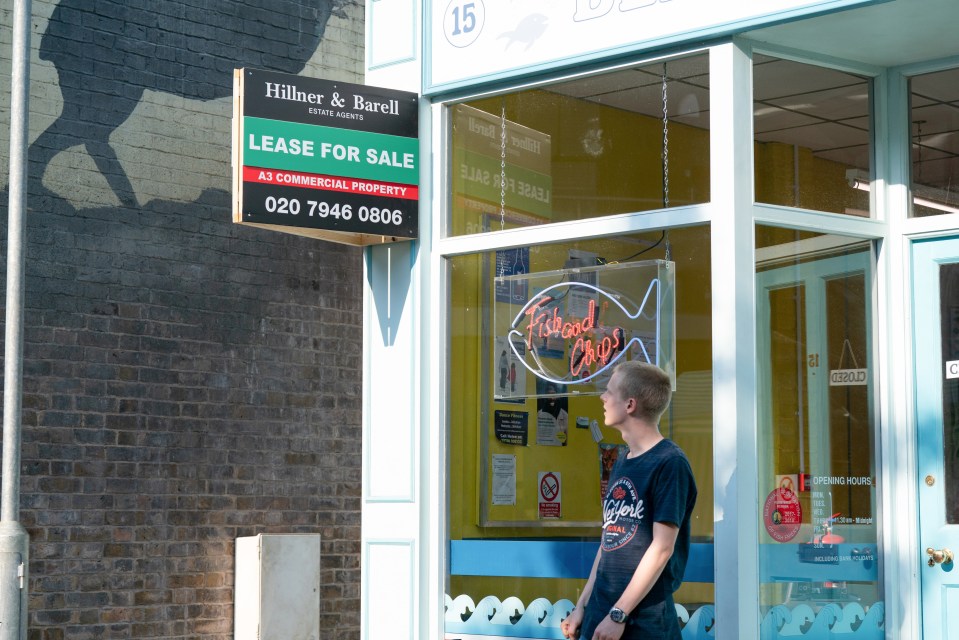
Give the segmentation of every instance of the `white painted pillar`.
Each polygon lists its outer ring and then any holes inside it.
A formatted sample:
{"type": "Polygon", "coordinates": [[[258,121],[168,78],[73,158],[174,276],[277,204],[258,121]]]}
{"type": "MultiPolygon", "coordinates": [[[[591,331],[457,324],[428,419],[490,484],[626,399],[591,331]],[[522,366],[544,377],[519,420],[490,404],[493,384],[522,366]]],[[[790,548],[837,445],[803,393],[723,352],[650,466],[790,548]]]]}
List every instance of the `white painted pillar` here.
{"type": "Polygon", "coordinates": [[[758,551],[758,529],[759,505],[757,481],[755,280],[754,273],[752,100],[751,64],[747,51],[734,41],[710,49],[711,201],[714,213],[711,234],[712,292],[713,393],[715,517],[715,600],[717,640],[759,637],[758,551]]]}
{"type": "Polygon", "coordinates": [[[889,225],[889,239],[880,246],[878,276],[878,335],[884,338],[879,344],[879,437],[881,449],[878,468],[881,506],[880,528],[884,561],[882,574],[887,638],[921,638],[921,614],[919,608],[920,581],[918,572],[922,567],[917,528],[906,524],[918,522],[915,399],[913,391],[914,380],[913,331],[911,241],[904,235],[915,220],[909,220],[911,145],[908,82],[899,70],[890,70],[877,80],[875,98],[878,104],[877,146],[880,152],[874,190],[876,211],[889,225]]]}
{"type": "Polygon", "coordinates": [[[421,54],[422,8],[426,4],[418,0],[366,0],[365,23],[365,57],[366,85],[385,87],[420,93],[422,87],[421,54]]]}
{"type": "Polygon", "coordinates": [[[365,255],[363,408],[362,579],[361,637],[365,640],[381,639],[412,640],[417,637],[415,615],[421,590],[418,573],[420,502],[418,495],[419,475],[419,444],[416,360],[414,261],[416,244],[408,242],[368,248],[365,255]]]}
{"type": "MultiPolygon", "coordinates": [[[[423,280],[430,270],[422,268],[424,257],[429,255],[421,240],[367,248],[365,254],[364,304],[363,443],[361,634],[362,640],[408,640],[431,637],[423,622],[435,613],[433,587],[422,567],[434,553],[428,550],[425,520],[432,511],[424,501],[424,461],[429,459],[429,439],[422,436],[424,387],[429,377],[421,362],[423,326],[422,317],[423,280]]],[[[366,0],[365,25],[365,82],[369,85],[419,92],[421,88],[421,2],[417,0],[366,0]]],[[[420,194],[420,219],[429,230],[429,189],[427,185],[430,162],[428,109],[420,108],[420,194]]]]}

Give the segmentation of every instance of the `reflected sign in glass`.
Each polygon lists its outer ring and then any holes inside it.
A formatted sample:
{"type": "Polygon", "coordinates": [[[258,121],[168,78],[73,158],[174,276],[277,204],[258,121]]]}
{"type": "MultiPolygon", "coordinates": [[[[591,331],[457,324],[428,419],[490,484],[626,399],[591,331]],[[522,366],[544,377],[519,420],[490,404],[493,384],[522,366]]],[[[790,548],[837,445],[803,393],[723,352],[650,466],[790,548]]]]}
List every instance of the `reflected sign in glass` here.
{"type": "Polygon", "coordinates": [[[552,219],[552,147],[550,135],[512,122],[499,115],[485,112],[465,105],[455,105],[452,110],[454,132],[452,154],[452,181],[454,204],[460,210],[499,215],[501,209],[507,220],[527,224],[552,219]]]}
{"type": "Polygon", "coordinates": [[[494,323],[497,340],[508,344],[514,358],[534,376],[527,385],[513,389],[496,387],[496,398],[531,397],[539,395],[534,379],[548,382],[549,395],[601,394],[604,390],[615,365],[624,360],[639,360],[660,366],[675,381],[675,334],[674,263],[661,260],[646,261],[497,277],[494,284],[497,291],[514,284],[513,290],[526,288],[526,299],[495,302],[494,323]]]}

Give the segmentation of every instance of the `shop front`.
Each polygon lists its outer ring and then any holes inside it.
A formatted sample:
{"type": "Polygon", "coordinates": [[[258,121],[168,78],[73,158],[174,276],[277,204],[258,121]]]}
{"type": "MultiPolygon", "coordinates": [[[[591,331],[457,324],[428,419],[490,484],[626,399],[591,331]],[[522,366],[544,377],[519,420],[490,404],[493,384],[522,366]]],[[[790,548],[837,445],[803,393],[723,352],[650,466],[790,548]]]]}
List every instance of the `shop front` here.
{"type": "Polygon", "coordinates": [[[947,0],[741,2],[732,8],[704,0],[523,2],[376,0],[367,5],[367,84],[420,93],[419,239],[366,249],[364,386],[363,637],[463,640],[563,637],[559,626],[581,594],[599,543],[609,468],[624,449],[617,431],[605,425],[600,396],[618,362],[639,359],[662,367],[673,381],[673,400],[659,427],[688,456],[700,495],[691,520],[692,544],[683,584],[674,595],[683,638],[959,638],[953,550],[959,550],[959,266],[959,47],[948,30],[959,21],[959,5],[947,0]]]}

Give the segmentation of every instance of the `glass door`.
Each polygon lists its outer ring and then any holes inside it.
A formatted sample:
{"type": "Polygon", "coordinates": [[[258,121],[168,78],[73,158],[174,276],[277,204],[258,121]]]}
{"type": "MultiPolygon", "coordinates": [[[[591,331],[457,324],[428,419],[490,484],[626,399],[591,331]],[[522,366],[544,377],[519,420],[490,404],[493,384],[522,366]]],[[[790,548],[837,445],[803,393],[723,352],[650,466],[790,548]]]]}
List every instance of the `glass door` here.
{"type": "Polygon", "coordinates": [[[760,585],[763,638],[775,638],[816,623],[836,634],[841,629],[869,628],[881,632],[884,605],[880,600],[877,560],[875,433],[872,389],[873,369],[871,346],[872,273],[869,243],[848,238],[761,227],[757,229],[757,324],[760,522],[760,585]]]}

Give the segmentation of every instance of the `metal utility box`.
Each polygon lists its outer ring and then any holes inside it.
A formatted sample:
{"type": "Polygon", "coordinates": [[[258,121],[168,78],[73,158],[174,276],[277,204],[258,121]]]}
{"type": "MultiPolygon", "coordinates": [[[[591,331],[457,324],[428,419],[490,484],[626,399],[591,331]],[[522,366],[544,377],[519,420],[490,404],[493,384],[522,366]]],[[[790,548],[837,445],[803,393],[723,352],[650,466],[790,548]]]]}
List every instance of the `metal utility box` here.
{"type": "Polygon", "coordinates": [[[236,539],[234,640],[320,640],[320,534],[261,534],[236,539]]]}

